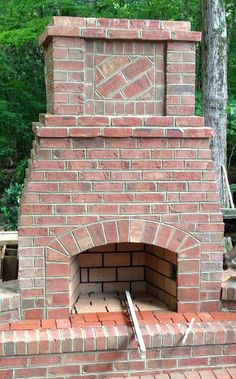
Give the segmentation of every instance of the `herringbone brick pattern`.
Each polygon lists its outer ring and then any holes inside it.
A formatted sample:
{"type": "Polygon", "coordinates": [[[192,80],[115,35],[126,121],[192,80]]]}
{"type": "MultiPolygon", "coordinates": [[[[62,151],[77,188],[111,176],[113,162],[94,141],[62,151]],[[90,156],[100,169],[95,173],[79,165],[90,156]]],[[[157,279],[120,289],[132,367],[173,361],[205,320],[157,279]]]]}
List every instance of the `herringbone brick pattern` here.
{"type": "Polygon", "coordinates": [[[96,68],[96,93],[101,98],[107,98],[123,100],[131,98],[134,99],[152,99],[154,96],[154,89],[152,84],[154,77],[154,65],[153,58],[138,56],[113,56],[111,57],[105,57],[96,68]]]}
{"type": "Polygon", "coordinates": [[[164,109],[164,44],[160,42],[156,43],[152,42],[145,42],[141,43],[136,41],[115,42],[111,41],[86,41],[85,46],[85,92],[87,100],[84,105],[85,109],[85,114],[118,115],[132,115],[136,114],[163,115],[164,109]]]}

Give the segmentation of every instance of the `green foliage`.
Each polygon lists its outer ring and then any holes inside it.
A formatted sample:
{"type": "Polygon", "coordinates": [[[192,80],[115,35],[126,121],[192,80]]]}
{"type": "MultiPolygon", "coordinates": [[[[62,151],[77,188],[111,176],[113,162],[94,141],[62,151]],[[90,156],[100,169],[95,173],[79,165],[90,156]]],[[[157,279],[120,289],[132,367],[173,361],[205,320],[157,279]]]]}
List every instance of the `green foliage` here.
{"type": "Polygon", "coordinates": [[[3,196],[1,199],[0,204],[0,210],[3,216],[6,231],[7,230],[16,230],[17,228],[18,209],[19,205],[19,201],[21,196],[23,185],[16,182],[11,182],[10,186],[4,191],[3,196]]]}
{"type": "Polygon", "coordinates": [[[6,0],[0,4],[0,44],[13,44],[18,47],[32,41],[37,42],[37,38],[43,31],[52,16],[88,16],[88,6],[85,6],[82,0],[80,5],[76,0],[6,0]]]}
{"type": "Polygon", "coordinates": [[[230,186],[232,194],[236,193],[236,183],[232,183],[230,186]]]}
{"type": "Polygon", "coordinates": [[[15,170],[14,179],[19,183],[23,183],[25,176],[25,171],[27,167],[28,163],[28,159],[26,158],[25,158],[20,161],[15,170]]]}
{"type": "Polygon", "coordinates": [[[236,138],[236,99],[230,98],[229,101],[227,109],[228,119],[227,135],[230,137],[235,138],[236,138]]]}
{"type": "Polygon", "coordinates": [[[31,124],[33,119],[38,118],[38,113],[43,112],[45,108],[44,101],[44,84],[43,75],[39,75],[38,69],[43,72],[43,63],[41,55],[40,57],[38,47],[31,45],[26,45],[20,50],[13,46],[3,46],[0,52],[0,81],[2,84],[0,88],[0,160],[9,161],[8,165],[13,165],[13,162],[17,162],[29,154],[32,139],[31,124]]]}
{"type": "Polygon", "coordinates": [[[229,101],[227,109],[228,118],[227,129],[227,135],[228,163],[228,170],[230,169],[231,163],[234,156],[236,152],[236,99],[231,98],[229,101]]]}
{"type": "Polygon", "coordinates": [[[196,116],[203,116],[202,101],[202,92],[198,90],[197,92],[196,90],[195,105],[195,112],[196,116]]]}
{"type": "Polygon", "coordinates": [[[194,23],[194,28],[197,24],[199,29],[200,21],[200,8],[199,1],[195,0],[189,0],[185,1],[181,0],[137,0],[97,0],[96,3],[96,16],[99,17],[135,18],[142,19],[160,19],[181,20],[188,20],[194,23]]]}
{"type": "Polygon", "coordinates": [[[228,50],[228,91],[230,96],[232,96],[236,97],[236,74],[235,76],[236,69],[236,11],[235,0],[225,0],[226,14],[227,18],[228,50]]]}

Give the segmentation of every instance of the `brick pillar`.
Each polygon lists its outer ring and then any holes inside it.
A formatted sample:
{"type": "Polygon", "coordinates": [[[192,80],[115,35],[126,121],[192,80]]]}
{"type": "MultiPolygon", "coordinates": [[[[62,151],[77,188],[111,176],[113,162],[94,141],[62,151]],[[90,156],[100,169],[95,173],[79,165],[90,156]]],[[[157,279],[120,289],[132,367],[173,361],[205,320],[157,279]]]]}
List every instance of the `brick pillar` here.
{"type": "Polygon", "coordinates": [[[39,41],[45,50],[45,64],[48,114],[40,115],[40,121],[34,124],[35,140],[21,204],[19,223],[19,276],[22,295],[22,317],[67,316],[69,309],[70,259],[77,253],[110,243],[133,242],[160,247],[177,255],[177,307],[179,311],[215,310],[219,307],[223,246],[223,225],[209,145],[212,130],[205,127],[203,118],[194,116],[195,42],[200,39],[200,33],[190,31],[190,23],[178,22],[138,20],[91,19],[60,17],[54,17],[39,41]]]}

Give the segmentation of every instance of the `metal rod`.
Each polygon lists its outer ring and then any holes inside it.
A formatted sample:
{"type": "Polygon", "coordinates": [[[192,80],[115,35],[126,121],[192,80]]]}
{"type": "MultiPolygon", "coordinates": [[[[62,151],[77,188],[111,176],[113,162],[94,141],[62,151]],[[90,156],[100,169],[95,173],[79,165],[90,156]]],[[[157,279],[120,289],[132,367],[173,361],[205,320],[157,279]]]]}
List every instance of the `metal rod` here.
{"type": "Polygon", "coordinates": [[[229,184],[228,178],[225,166],[223,165],[221,165],[223,173],[224,178],[225,180],[226,186],[228,193],[230,205],[233,210],[235,208],[232,196],[231,190],[229,184]]]}
{"type": "Polygon", "coordinates": [[[182,342],[183,346],[186,342],[187,338],[193,327],[194,321],[195,323],[195,318],[193,317],[188,327],[185,332],[182,342]]]}
{"type": "Polygon", "coordinates": [[[140,328],[135,312],[131,296],[129,291],[125,291],[125,294],[128,306],[128,309],[131,321],[133,325],[133,328],[136,339],[138,343],[139,349],[140,354],[142,359],[145,359],[146,357],[146,349],[145,345],[141,332],[140,328]]]}

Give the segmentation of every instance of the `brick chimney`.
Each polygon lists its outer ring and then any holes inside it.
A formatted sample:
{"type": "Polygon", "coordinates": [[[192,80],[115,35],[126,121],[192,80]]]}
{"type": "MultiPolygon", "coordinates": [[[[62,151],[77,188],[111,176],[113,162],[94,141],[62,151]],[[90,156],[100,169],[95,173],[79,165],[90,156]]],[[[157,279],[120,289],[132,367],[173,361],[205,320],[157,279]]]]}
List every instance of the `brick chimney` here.
{"type": "Polygon", "coordinates": [[[54,17],[39,40],[45,51],[45,69],[47,100],[47,113],[40,115],[39,122],[34,124],[35,139],[21,203],[19,219],[19,278],[22,296],[22,318],[59,317],[68,316],[74,300],[85,291],[102,291],[106,288],[144,288],[163,301],[172,309],[181,312],[218,310],[220,297],[223,245],[223,225],[209,145],[212,130],[204,126],[204,118],[194,116],[195,100],[195,43],[200,40],[200,33],[190,31],[190,23],[169,21],[54,17]]]}

